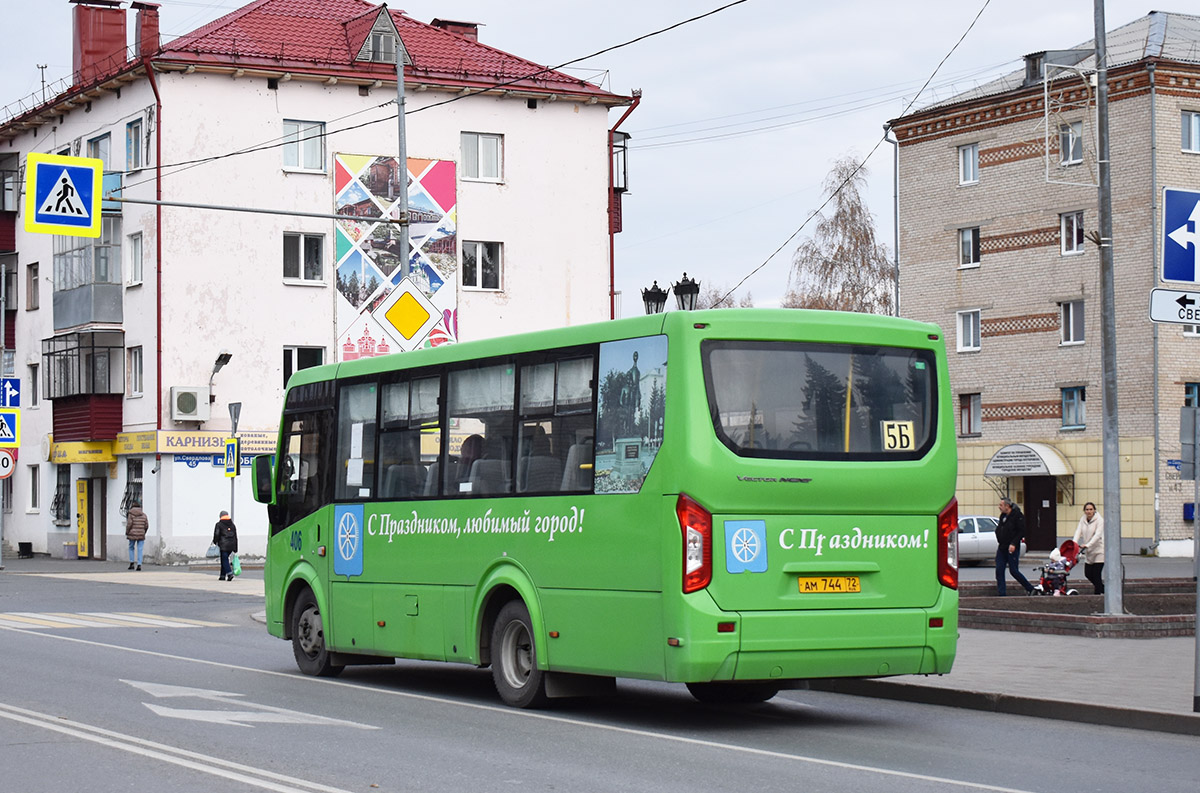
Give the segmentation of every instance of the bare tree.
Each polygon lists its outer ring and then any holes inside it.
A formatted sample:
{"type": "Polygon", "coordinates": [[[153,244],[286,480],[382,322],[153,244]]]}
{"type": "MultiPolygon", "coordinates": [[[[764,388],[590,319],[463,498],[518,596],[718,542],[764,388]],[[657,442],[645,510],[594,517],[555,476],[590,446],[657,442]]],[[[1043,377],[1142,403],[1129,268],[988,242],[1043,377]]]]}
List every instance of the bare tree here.
{"type": "Polygon", "coordinates": [[[817,214],[814,235],[798,247],[793,257],[787,292],[781,302],[782,306],[792,308],[813,308],[887,314],[892,312],[894,275],[887,246],[877,242],[873,217],[865,205],[861,194],[866,184],[866,171],[853,157],[843,156],[836,161],[824,181],[825,195],[830,196],[831,215],[817,214]]]}
{"type": "Polygon", "coordinates": [[[735,299],[735,296],[726,285],[714,285],[710,282],[707,286],[703,286],[697,298],[696,309],[719,308],[748,307],[754,307],[752,295],[749,291],[743,296],[735,299]]]}

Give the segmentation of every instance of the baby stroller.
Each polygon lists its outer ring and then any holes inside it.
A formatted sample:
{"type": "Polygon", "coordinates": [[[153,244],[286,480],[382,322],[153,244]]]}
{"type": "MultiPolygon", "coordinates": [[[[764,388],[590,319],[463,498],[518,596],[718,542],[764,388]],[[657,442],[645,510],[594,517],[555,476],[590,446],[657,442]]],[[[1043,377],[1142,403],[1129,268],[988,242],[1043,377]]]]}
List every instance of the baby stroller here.
{"type": "Polygon", "coordinates": [[[1060,596],[1065,595],[1076,595],[1078,590],[1066,588],[1069,571],[1077,565],[1083,553],[1078,544],[1071,540],[1065,540],[1058,549],[1053,550],[1050,555],[1050,560],[1044,567],[1036,568],[1040,573],[1040,582],[1035,585],[1031,594],[1060,596]]]}

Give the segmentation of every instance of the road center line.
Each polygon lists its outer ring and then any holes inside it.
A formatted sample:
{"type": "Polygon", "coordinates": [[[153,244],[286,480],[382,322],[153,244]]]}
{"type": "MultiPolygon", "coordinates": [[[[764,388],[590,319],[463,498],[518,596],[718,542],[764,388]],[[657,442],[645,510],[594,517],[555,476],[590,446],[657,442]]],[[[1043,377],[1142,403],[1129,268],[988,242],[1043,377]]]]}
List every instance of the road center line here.
{"type": "Polygon", "coordinates": [[[143,649],[124,647],[96,641],[0,625],[0,629],[40,637],[168,659],[296,680],[303,679],[307,683],[349,688],[361,692],[382,693],[413,700],[460,707],[514,717],[535,719],[583,728],[601,730],[676,743],[785,760],[901,778],[958,786],[969,789],[999,793],[1033,793],[1032,791],[851,763],[669,734],[635,728],[594,723],[577,719],[496,705],[464,702],[442,697],[372,687],[320,677],[300,678],[297,674],[252,668],[216,661],[180,656],[143,649]]]}
{"type": "Polygon", "coordinates": [[[281,793],[295,793],[299,790],[315,791],[319,793],[353,793],[344,789],[332,787],[232,762],[226,759],[150,742],[136,737],[75,721],[0,703],[0,718],[41,728],[137,755],[281,793]]]}

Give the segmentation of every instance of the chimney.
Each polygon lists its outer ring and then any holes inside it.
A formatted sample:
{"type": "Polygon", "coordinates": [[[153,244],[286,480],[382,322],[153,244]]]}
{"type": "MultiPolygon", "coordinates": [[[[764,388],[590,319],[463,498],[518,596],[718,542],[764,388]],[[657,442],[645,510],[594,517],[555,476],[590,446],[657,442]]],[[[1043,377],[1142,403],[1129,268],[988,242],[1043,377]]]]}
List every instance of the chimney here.
{"type": "Polygon", "coordinates": [[[461,36],[472,41],[478,41],[478,23],[471,22],[437,19],[433,19],[430,25],[461,36]]]}
{"type": "Polygon", "coordinates": [[[111,73],[126,63],[126,26],[125,11],[121,9],[119,0],[70,0],[74,6],[73,21],[74,34],[73,53],[74,85],[85,84],[104,74],[111,73]]]}
{"type": "Polygon", "coordinates": [[[131,2],[131,8],[137,10],[135,29],[135,36],[138,56],[143,58],[152,56],[160,50],[159,8],[161,4],[150,2],[131,2]]]}

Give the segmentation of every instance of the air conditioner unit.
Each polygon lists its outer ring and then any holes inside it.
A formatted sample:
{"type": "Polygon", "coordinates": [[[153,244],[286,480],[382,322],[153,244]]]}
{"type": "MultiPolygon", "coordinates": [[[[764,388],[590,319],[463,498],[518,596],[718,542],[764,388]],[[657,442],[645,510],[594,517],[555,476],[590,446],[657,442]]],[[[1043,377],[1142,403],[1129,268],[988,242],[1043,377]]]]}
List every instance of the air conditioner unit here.
{"type": "Polygon", "coordinates": [[[207,421],[210,416],[210,403],[208,387],[177,386],[170,389],[170,403],[171,419],[177,421],[207,421]]]}

